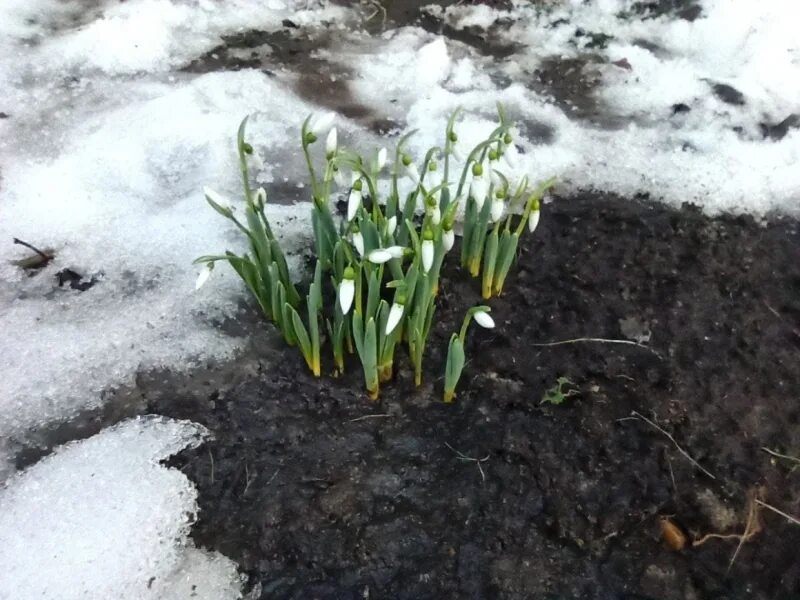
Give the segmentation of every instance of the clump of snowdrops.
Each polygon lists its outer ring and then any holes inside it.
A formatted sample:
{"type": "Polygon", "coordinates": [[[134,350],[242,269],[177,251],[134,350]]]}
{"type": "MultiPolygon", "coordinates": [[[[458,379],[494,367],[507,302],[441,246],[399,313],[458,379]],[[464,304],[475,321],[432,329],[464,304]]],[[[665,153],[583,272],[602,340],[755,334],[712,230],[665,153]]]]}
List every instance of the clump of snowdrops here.
{"type": "MultiPolygon", "coordinates": [[[[247,238],[249,251],[240,256],[232,252],[200,257],[195,262],[206,265],[198,278],[198,287],[206,282],[216,262],[228,262],[248,287],[266,317],[279,328],[287,344],[298,347],[314,376],[321,376],[323,344],[331,355],[335,375],[344,372],[346,355],[356,352],[362,366],[369,398],[378,399],[380,384],[392,379],[396,350],[404,345],[413,366],[417,386],[422,383],[423,361],[436,306],[442,263],[455,245],[456,219],[464,213],[460,263],[480,280],[483,299],[500,294],[515,258],[519,238],[526,229],[533,233],[539,221],[541,197],[554,181],[549,180],[531,190],[526,176],[513,184],[505,173],[514,168],[507,153],[517,134],[499,107],[499,123],[492,133],[465,156],[460,151],[456,126],[459,110],[447,122],[443,147],[430,148],[420,163],[404,150],[411,133],[400,139],[392,156],[385,148],[366,158],[339,145],[333,114],[308,117],[301,128],[301,142],[310,175],[315,262],[313,277],[303,294],[291,277],[285,255],[268,219],[266,190],[253,190],[247,162],[254,149],[246,140],[246,118],[238,129],[238,154],[244,193],[243,217],[220,195],[206,187],[206,201],[220,214],[233,222],[247,238]],[[346,215],[338,216],[332,205],[339,194],[347,195],[346,215]],[[401,197],[399,181],[409,177],[412,190],[401,197]],[[324,146],[318,165],[312,156],[318,146],[324,146]],[[457,178],[451,180],[456,161],[462,165],[457,178]]],[[[469,308],[460,331],[450,339],[445,376],[444,401],[452,401],[465,361],[464,348],[468,327],[473,320],[483,327],[494,328],[488,305],[469,308]]]]}

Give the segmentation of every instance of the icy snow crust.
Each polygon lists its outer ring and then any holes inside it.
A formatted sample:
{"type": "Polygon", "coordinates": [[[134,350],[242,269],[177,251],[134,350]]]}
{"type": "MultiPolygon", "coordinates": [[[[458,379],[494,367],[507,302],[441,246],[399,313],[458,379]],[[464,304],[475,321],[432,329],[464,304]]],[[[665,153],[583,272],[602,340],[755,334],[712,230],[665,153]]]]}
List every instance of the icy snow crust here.
{"type": "MultiPolygon", "coordinates": [[[[301,118],[338,100],[323,88],[300,90],[303,65],[331,65],[331,81],[346,79],[350,102],[372,117],[339,118],[340,139],[372,148],[381,143],[371,127],[373,116],[419,131],[408,147],[415,156],[441,140],[444,118],[459,105],[468,113],[457,129],[462,153],[494,127],[493,103],[501,100],[524,134],[508,159],[535,180],[558,174],[560,194],[590,187],[629,196],[644,193],[669,203],[696,202],[709,212],[800,213],[800,128],[768,129],[800,111],[800,6],[793,0],[746,1],[704,0],[697,20],[629,15],[634,2],[615,0],[549,2],[546,10],[521,0],[509,11],[463,5],[436,10],[454,29],[486,30],[492,43],[511,51],[498,54],[407,27],[368,37],[357,11],[309,0],[126,0],[4,0],[0,5],[0,234],[5,249],[0,265],[0,474],[13,471],[12,450],[30,428],[59,422],[102,404],[101,391],[131,382],[139,369],[187,370],[208,360],[232,358],[245,341],[224,333],[219,323],[234,316],[246,292],[230,270],[219,264],[208,284],[195,294],[195,256],[240,247],[238,234],[203,202],[201,189],[207,184],[237,201],[239,186],[234,150],[234,133],[241,118],[252,113],[249,138],[268,164],[255,175],[275,193],[298,189],[306,177],[296,138],[301,118]],[[310,63],[280,64],[269,47],[260,48],[265,69],[192,74],[181,69],[231,36],[248,30],[277,31],[286,17],[320,40],[310,63]],[[56,253],[52,263],[32,277],[8,262],[30,253],[9,243],[14,236],[56,253]],[[67,267],[97,282],[83,293],[55,286],[55,273],[67,267]],[[724,83],[742,94],[724,101],[712,88],[724,83]],[[541,71],[557,73],[555,83],[536,79],[541,71]]],[[[197,440],[199,429],[187,423],[147,420],[130,422],[64,449],[10,481],[0,498],[0,597],[187,598],[194,592],[221,599],[238,595],[235,568],[227,559],[192,548],[185,540],[195,506],[194,490],[181,474],[156,465],[158,460],[197,440]]],[[[310,229],[306,208],[272,204],[268,208],[291,250],[303,249],[310,229]]]]}
{"type": "Polygon", "coordinates": [[[180,600],[189,598],[223,600],[238,598],[241,582],[234,563],[219,554],[197,550],[186,537],[197,512],[195,487],[181,472],[161,466],[157,463],[187,446],[198,445],[205,431],[195,424],[150,417],[125,422],[86,440],[65,446],[31,468],[11,479],[0,493],[0,598],[20,600],[51,598],[63,600],[80,599],[180,600]]]}

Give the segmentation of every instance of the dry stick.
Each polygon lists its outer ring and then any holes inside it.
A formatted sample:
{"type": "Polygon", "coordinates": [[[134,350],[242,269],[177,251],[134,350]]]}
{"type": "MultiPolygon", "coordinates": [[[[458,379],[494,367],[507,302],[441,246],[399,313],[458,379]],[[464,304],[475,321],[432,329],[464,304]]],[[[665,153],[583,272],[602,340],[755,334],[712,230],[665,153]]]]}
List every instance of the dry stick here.
{"type": "Polygon", "coordinates": [[[40,250],[31,244],[17,238],[13,238],[13,243],[16,244],[21,245],[28,248],[37,254],[42,258],[46,260],[51,260],[53,257],[40,250]]]}
{"type": "Polygon", "coordinates": [[[800,520],[784,512],[779,509],[764,502],[759,499],[756,499],[756,503],[763,507],[768,509],[782,516],[791,522],[799,526],[800,526],[800,520]]]}
{"type": "Polygon", "coordinates": [[[458,459],[465,461],[472,461],[476,462],[479,472],[482,478],[482,482],[485,483],[485,475],[483,470],[481,466],[481,463],[486,461],[490,458],[490,454],[487,454],[484,458],[480,459],[470,457],[466,455],[452,447],[449,443],[445,442],[445,445],[452,451],[456,454],[458,459]]]}
{"type": "Polygon", "coordinates": [[[535,343],[530,345],[537,347],[552,347],[562,345],[584,342],[589,342],[611,344],[616,344],[631,345],[648,350],[661,359],[661,355],[652,348],[644,344],[630,340],[611,339],[588,337],[582,337],[573,339],[544,343],[535,343]]]}
{"type": "Polygon", "coordinates": [[[773,456],[800,464],[800,458],[798,458],[776,452],[766,447],[760,448],[765,452],[773,456]]]}
{"type": "Polygon", "coordinates": [[[372,414],[366,415],[356,418],[350,420],[347,422],[356,422],[368,419],[377,418],[388,418],[393,415],[386,413],[381,413],[379,414],[372,414]]]}
{"type": "Polygon", "coordinates": [[[668,438],[675,446],[680,453],[705,474],[711,478],[716,480],[716,477],[703,467],[694,459],[680,446],[672,435],[652,421],[648,419],[636,411],[631,412],[632,417],[640,419],[649,424],[668,438]]]}
{"type": "Polygon", "coordinates": [[[729,563],[726,573],[729,573],[745,541],[760,531],[760,528],[757,523],[757,517],[758,511],[756,502],[759,502],[759,498],[755,495],[751,497],[751,500],[748,513],[748,519],[746,525],[745,530],[729,563]]]}

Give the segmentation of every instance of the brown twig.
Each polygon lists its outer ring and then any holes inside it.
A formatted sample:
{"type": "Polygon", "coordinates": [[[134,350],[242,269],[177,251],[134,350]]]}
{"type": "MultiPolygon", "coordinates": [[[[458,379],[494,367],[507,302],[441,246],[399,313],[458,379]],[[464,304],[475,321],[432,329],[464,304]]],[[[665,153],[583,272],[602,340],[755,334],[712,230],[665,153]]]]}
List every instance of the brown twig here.
{"type": "Polygon", "coordinates": [[[613,344],[632,345],[647,350],[652,353],[660,359],[662,358],[659,353],[649,346],[641,343],[630,340],[614,339],[587,337],[577,338],[545,343],[535,343],[530,345],[537,347],[551,347],[569,344],[580,343],[584,342],[595,343],[613,344]]]}
{"type": "Polygon", "coordinates": [[[711,478],[716,480],[716,477],[703,467],[685,450],[680,446],[672,435],[652,421],[648,419],[636,411],[632,411],[632,416],[626,419],[621,419],[619,420],[635,419],[639,419],[645,422],[667,437],[675,446],[679,452],[695,466],[705,474],[711,478]]]}
{"type": "Polygon", "coordinates": [[[47,254],[31,244],[19,239],[15,237],[12,242],[15,244],[21,245],[31,250],[37,254],[43,259],[48,261],[52,259],[52,256],[47,254]]]}

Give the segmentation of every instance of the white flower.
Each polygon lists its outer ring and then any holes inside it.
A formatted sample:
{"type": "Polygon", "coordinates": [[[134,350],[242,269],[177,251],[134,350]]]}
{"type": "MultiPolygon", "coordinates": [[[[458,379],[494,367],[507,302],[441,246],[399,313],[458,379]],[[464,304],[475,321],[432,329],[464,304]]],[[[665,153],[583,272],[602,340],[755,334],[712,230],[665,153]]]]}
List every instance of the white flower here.
{"type": "Polygon", "coordinates": [[[397,217],[398,216],[394,215],[387,220],[386,231],[389,236],[393,236],[396,230],[397,226],[397,217]]]}
{"type": "Polygon", "coordinates": [[[499,199],[493,199],[491,206],[491,213],[490,211],[491,220],[495,222],[500,220],[503,214],[504,210],[504,204],[503,200],[499,199]]]}
{"type": "Polygon", "coordinates": [[[530,212],[528,223],[528,229],[530,233],[533,233],[537,227],[539,223],[540,217],[540,210],[537,209],[530,212]]]}
{"type": "Polygon", "coordinates": [[[386,164],[388,157],[388,153],[387,149],[383,146],[378,153],[377,158],[377,170],[380,171],[383,169],[386,164]]]}
{"type": "Polygon", "coordinates": [[[408,175],[416,185],[420,183],[420,175],[415,163],[411,163],[405,167],[408,175]]]}
{"type": "Polygon", "coordinates": [[[363,236],[360,231],[358,231],[353,233],[352,237],[352,241],[353,245],[360,256],[363,256],[364,252],[364,245],[363,236]]]}
{"type": "Polygon", "coordinates": [[[326,141],[326,156],[328,159],[332,158],[335,154],[337,150],[338,146],[338,136],[336,127],[333,127],[328,134],[326,141]]]}
{"type": "Polygon", "coordinates": [[[490,175],[491,182],[495,188],[500,189],[504,184],[504,182],[498,171],[492,169],[490,175]]]}
{"type": "Polygon", "coordinates": [[[482,208],[489,190],[489,186],[485,177],[481,176],[473,176],[470,188],[470,194],[475,201],[479,210],[482,208]]]}
{"type": "Polygon", "coordinates": [[[317,114],[310,120],[308,130],[318,138],[331,128],[335,120],[335,113],[331,112],[321,114],[317,114]]]}
{"type": "Polygon", "coordinates": [[[383,264],[394,258],[391,252],[386,249],[377,249],[370,252],[368,256],[369,261],[374,264],[383,264]]]}
{"type": "Polygon", "coordinates": [[[392,305],[390,311],[388,318],[387,317],[386,331],[385,335],[391,334],[400,322],[404,312],[404,305],[395,301],[392,305]]]}
{"type": "Polygon", "coordinates": [[[347,271],[339,286],[339,300],[343,315],[348,314],[353,302],[355,291],[355,286],[353,278],[347,278],[347,271]]]}
{"type": "Polygon", "coordinates": [[[495,327],[495,323],[491,316],[485,311],[479,311],[474,314],[474,321],[484,328],[491,329],[495,327]]]}
{"type": "Polygon", "coordinates": [[[362,192],[354,188],[351,189],[348,201],[347,213],[347,217],[348,221],[352,221],[356,215],[358,210],[361,205],[362,199],[362,192]]]}
{"type": "Polygon", "coordinates": [[[441,212],[440,208],[438,204],[432,209],[431,214],[431,220],[432,224],[437,225],[441,222],[441,212]]]}
{"type": "Polygon", "coordinates": [[[428,273],[433,265],[434,255],[434,244],[433,240],[425,240],[422,242],[421,255],[423,272],[428,273]]]}
{"type": "Polygon", "coordinates": [[[347,176],[341,168],[337,168],[334,172],[334,179],[339,187],[344,188],[348,186],[347,176]]]}
{"type": "Polygon", "coordinates": [[[450,229],[442,232],[442,238],[443,248],[445,252],[449,252],[452,248],[454,244],[455,238],[454,230],[450,229]]]}
{"type": "Polygon", "coordinates": [[[506,171],[514,171],[518,168],[519,164],[518,156],[518,152],[515,146],[511,145],[506,150],[503,155],[503,161],[507,167],[506,171]]]}
{"type": "Polygon", "coordinates": [[[208,280],[214,267],[214,262],[208,262],[199,274],[197,278],[195,286],[195,290],[199,290],[208,280]]]}
{"type": "Polygon", "coordinates": [[[257,210],[262,210],[266,203],[267,195],[266,191],[263,187],[259,187],[256,192],[254,198],[253,202],[257,210]]]}
{"type": "Polygon", "coordinates": [[[459,143],[455,142],[456,143],[451,143],[450,149],[453,156],[458,162],[464,162],[465,157],[462,151],[461,151],[459,143]]]}
{"type": "Polygon", "coordinates": [[[394,259],[402,258],[404,253],[404,247],[398,245],[394,245],[384,249],[388,252],[394,259]]]}
{"type": "Polygon", "coordinates": [[[249,170],[255,173],[260,172],[264,167],[264,163],[259,154],[254,148],[251,153],[247,155],[246,159],[248,166],[249,170]]]}

